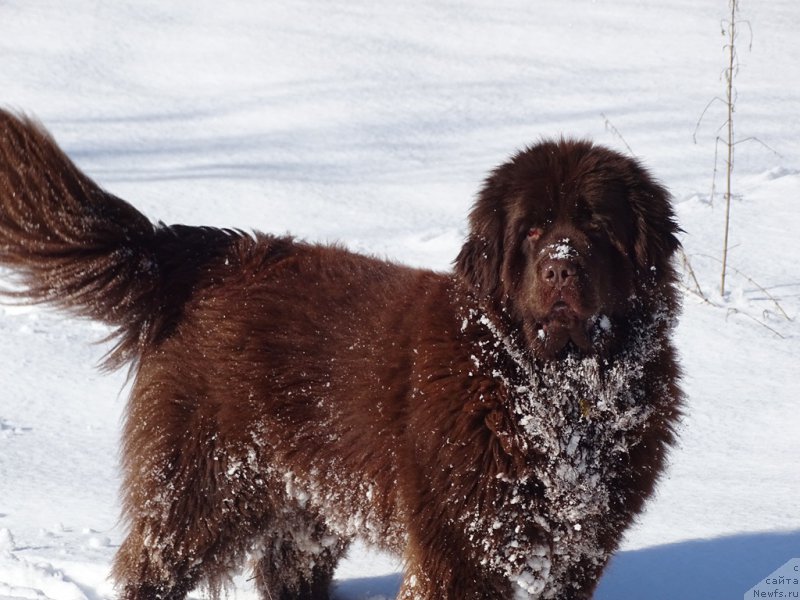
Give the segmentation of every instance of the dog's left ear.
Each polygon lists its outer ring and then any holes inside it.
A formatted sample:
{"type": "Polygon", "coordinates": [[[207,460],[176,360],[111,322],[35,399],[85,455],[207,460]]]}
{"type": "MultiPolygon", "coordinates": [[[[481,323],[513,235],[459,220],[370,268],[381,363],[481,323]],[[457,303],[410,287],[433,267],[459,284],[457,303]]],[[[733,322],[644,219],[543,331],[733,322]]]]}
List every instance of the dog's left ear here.
{"type": "Polygon", "coordinates": [[[656,281],[663,281],[665,277],[671,277],[674,272],[671,262],[672,257],[680,245],[677,236],[680,230],[676,221],[669,192],[652,178],[644,168],[635,164],[635,179],[628,184],[629,200],[635,222],[634,254],[637,267],[643,274],[650,270],[656,281]]]}
{"type": "Polygon", "coordinates": [[[469,216],[470,232],[455,262],[455,270],[475,291],[480,297],[495,297],[500,287],[503,262],[503,244],[505,221],[505,211],[504,200],[506,193],[506,188],[498,169],[487,179],[469,216]]]}

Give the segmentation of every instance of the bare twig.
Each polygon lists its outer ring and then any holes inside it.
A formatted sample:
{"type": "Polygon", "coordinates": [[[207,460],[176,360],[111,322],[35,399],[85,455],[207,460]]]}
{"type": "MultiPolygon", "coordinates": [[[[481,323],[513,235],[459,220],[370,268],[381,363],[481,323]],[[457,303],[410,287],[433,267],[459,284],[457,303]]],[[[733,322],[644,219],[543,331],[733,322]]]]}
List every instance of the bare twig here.
{"type": "Polygon", "coordinates": [[[698,297],[703,303],[707,304],[716,308],[722,308],[722,306],[701,295],[695,288],[691,288],[683,283],[679,282],[678,287],[684,290],[688,294],[698,297]]]}
{"type": "MultiPolygon", "coordinates": [[[[688,273],[694,283],[695,287],[694,292],[702,298],[706,302],[710,304],[710,301],[704,292],[703,292],[698,279],[687,255],[682,248],[679,251],[684,268],[688,273]]],[[[690,289],[687,286],[686,289],[690,289]]]]}
{"type": "MultiPolygon", "coordinates": [[[[735,314],[747,317],[762,326],[781,339],[786,339],[783,335],[774,328],[767,325],[767,323],[745,312],[733,307],[727,307],[727,315],[735,314]]],[[[723,308],[723,306],[718,303],[712,301],[696,289],[693,289],[683,284],[678,285],[687,292],[700,298],[702,302],[716,308],[723,308]]]]}
{"type": "Polygon", "coordinates": [[[766,323],[747,313],[739,310],[735,308],[728,308],[728,314],[740,314],[749,318],[767,329],[780,338],[785,340],[785,337],[775,329],[766,324],[766,323]]]}
{"type": "Polygon", "coordinates": [[[718,169],[717,167],[718,163],[718,149],[721,138],[717,135],[715,142],[714,165],[712,177],[712,185],[711,194],[709,202],[713,205],[714,200],[716,191],[716,180],[718,169]]]}
{"type": "Polygon", "coordinates": [[[753,35],[753,31],[751,22],[748,20],[740,20],[739,23],[741,24],[745,24],[748,28],[750,35],[750,40],[748,46],[748,51],[752,51],[753,41],[754,36],[753,35]]]}
{"type": "Polygon", "coordinates": [[[695,129],[692,135],[693,143],[697,144],[697,134],[701,125],[703,119],[706,113],[714,102],[725,102],[721,97],[715,97],[710,100],[701,113],[696,123],[695,129]]]}
{"type": "MultiPolygon", "coordinates": [[[[757,288],[766,295],[776,308],[783,316],[786,320],[792,322],[793,320],[786,312],[781,305],[778,299],[759,283],[749,276],[737,268],[729,266],[728,268],[736,274],[742,277],[757,288]]],[[[700,253],[694,255],[718,262],[722,262],[718,258],[710,255],[700,253]]]]}
{"type": "Polygon", "coordinates": [[[753,136],[748,137],[734,142],[734,146],[746,142],[751,141],[755,141],[774,154],[779,158],[783,158],[783,155],[773,148],[761,140],[757,137],[753,136]]]}
{"type": "Polygon", "coordinates": [[[630,146],[622,135],[619,131],[605,114],[601,112],[601,115],[604,119],[605,123],[605,127],[607,131],[611,131],[614,135],[620,139],[627,149],[630,155],[635,157],[636,155],[630,146]]]}

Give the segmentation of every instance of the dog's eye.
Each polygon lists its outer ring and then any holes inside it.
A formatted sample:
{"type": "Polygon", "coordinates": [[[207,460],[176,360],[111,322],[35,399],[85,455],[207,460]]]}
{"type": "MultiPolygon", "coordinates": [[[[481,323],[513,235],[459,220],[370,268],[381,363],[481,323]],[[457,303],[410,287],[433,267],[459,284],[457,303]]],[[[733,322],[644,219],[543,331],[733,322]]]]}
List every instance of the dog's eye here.
{"type": "Polygon", "coordinates": [[[530,239],[536,241],[541,237],[543,233],[543,229],[538,227],[534,227],[529,229],[527,236],[530,239]]]}

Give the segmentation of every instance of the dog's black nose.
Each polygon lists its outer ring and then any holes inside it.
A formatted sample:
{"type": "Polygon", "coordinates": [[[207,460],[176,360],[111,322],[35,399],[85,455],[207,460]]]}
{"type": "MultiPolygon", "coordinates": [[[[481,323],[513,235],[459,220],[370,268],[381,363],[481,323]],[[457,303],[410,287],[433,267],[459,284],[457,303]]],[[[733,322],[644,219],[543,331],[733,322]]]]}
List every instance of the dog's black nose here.
{"type": "Polygon", "coordinates": [[[576,264],[572,259],[553,258],[549,258],[540,263],[540,277],[541,281],[555,288],[562,288],[568,285],[574,285],[578,269],[576,264]]]}

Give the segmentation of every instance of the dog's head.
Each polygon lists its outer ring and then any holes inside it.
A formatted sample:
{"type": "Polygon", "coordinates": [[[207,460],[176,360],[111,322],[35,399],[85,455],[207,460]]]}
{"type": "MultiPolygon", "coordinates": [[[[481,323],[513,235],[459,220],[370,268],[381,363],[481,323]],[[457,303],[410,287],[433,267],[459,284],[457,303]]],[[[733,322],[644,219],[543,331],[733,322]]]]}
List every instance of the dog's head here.
{"type": "Polygon", "coordinates": [[[584,353],[592,352],[595,338],[631,316],[631,312],[651,295],[672,285],[675,275],[670,261],[678,246],[677,227],[668,194],[637,161],[586,141],[563,140],[542,142],[516,154],[511,160],[494,170],[487,179],[470,216],[471,231],[457,259],[456,270],[486,306],[524,335],[525,343],[536,357],[555,358],[569,347],[584,353]]]}

